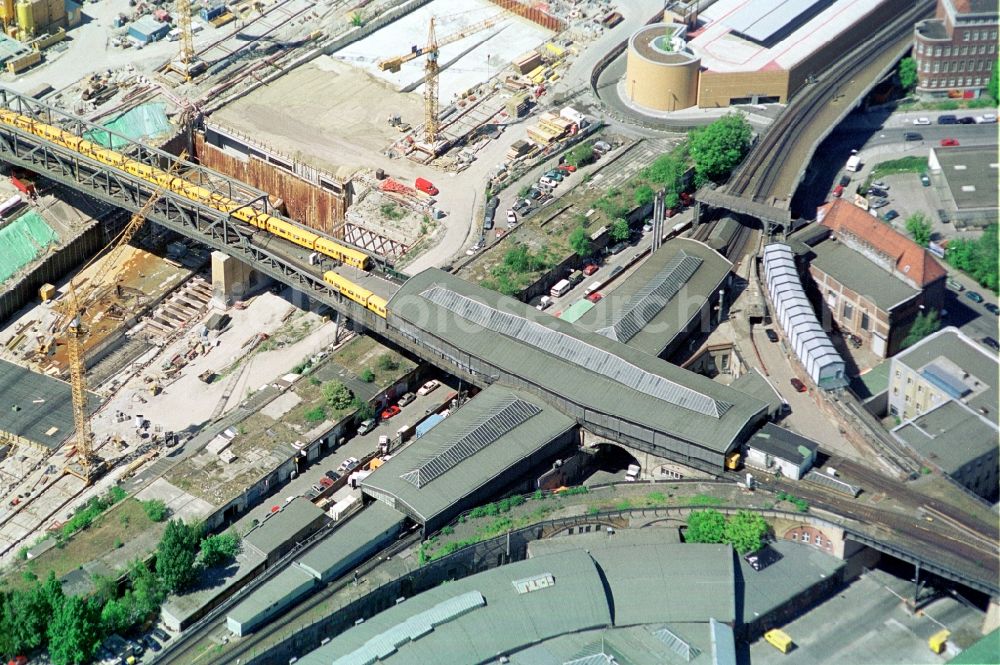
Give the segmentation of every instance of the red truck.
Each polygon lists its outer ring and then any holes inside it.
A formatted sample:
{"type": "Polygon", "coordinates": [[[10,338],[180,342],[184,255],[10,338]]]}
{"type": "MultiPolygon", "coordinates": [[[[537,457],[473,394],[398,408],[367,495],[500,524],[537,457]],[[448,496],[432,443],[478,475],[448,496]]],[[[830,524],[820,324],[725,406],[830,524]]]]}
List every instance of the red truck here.
{"type": "Polygon", "coordinates": [[[24,181],[12,175],[10,178],[11,183],[20,191],[24,194],[30,197],[34,197],[36,190],[34,184],[29,181],[24,181]]]}
{"type": "Polygon", "coordinates": [[[415,187],[419,190],[431,196],[436,196],[440,191],[429,181],[423,178],[419,177],[415,179],[415,187]]]}

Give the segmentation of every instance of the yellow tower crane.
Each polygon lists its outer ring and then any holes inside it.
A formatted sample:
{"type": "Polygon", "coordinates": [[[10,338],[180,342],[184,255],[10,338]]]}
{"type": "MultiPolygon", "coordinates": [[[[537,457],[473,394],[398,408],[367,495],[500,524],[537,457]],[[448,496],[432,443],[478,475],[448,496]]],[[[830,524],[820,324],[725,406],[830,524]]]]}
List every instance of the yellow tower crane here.
{"type": "MultiPolygon", "coordinates": [[[[105,287],[111,277],[116,278],[120,267],[118,263],[126,246],[134,236],[163,193],[164,188],[157,188],[138,211],[134,214],[119,235],[108,244],[109,250],[102,260],[102,269],[97,278],[86,286],[81,296],[78,292],[74,279],[70,281],[67,296],[56,305],[68,322],[65,330],[70,376],[71,391],[76,437],[77,462],[68,464],[63,471],[79,478],[89,486],[104,470],[104,461],[95,454],[93,446],[93,437],[87,412],[87,395],[86,370],[83,344],[88,332],[88,305],[108,295],[108,291],[105,287]]],[[[186,152],[182,152],[166,171],[173,172],[186,159],[186,152]]],[[[95,262],[96,258],[85,265],[84,270],[95,262]]]]}
{"type": "Polygon", "coordinates": [[[177,16],[177,25],[180,32],[180,47],[177,60],[170,63],[167,67],[173,70],[188,80],[199,73],[205,68],[205,63],[196,59],[193,42],[193,32],[191,18],[191,0],[176,0],[175,9],[177,16]]]}
{"type": "Polygon", "coordinates": [[[435,33],[435,20],[431,16],[427,44],[422,47],[412,46],[409,53],[382,59],[376,64],[381,71],[398,72],[403,64],[426,54],[424,90],[425,108],[425,142],[432,147],[438,140],[439,128],[438,119],[439,101],[438,97],[439,55],[439,48],[491,27],[503,19],[503,14],[498,14],[437,40],[435,33]]]}

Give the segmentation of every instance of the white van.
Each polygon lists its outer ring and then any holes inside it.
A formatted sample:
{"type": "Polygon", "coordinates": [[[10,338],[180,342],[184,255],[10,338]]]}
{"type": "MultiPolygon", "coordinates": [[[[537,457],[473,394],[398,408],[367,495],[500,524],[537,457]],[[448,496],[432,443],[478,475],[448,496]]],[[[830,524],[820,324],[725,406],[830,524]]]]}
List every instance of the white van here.
{"type": "Polygon", "coordinates": [[[550,292],[551,297],[556,298],[560,297],[566,293],[571,289],[571,285],[569,281],[565,279],[558,281],[551,289],[550,292]]]}
{"type": "Polygon", "coordinates": [[[553,301],[550,296],[542,296],[538,305],[536,305],[536,309],[541,311],[547,308],[552,305],[553,301]]]}
{"type": "Polygon", "coordinates": [[[601,282],[597,281],[599,282],[594,282],[589,285],[585,290],[585,295],[589,295],[597,291],[601,288],[601,282]]]}

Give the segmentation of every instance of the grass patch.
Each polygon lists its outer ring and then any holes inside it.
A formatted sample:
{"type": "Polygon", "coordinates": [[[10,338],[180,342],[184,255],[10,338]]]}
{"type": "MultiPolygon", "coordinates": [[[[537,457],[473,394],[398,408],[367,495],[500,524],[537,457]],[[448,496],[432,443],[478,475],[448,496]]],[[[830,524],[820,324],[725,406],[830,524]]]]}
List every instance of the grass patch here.
{"type": "Polygon", "coordinates": [[[915,111],[919,110],[950,111],[964,109],[981,109],[996,108],[997,102],[991,98],[984,95],[984,96],[973,99],[952,99],[936,101],[929,101],[913,100],[901,102],[896,109],[899,111],[915,111]]]}
{"type": "Polygon", "coordinates": [[[875,165],[868,177],[860,188],[860,192],[867,192],[872,182],[885,176],[890,175],[908,173],[919,173],[926,172],[928,168],[928,157],[921,157],[911,156],[898,159],[881,162],[875,165]]]}
{"type": "Polygon", "coordinates": [[[710,495],[702,494],[698,494],[683,503],[694,506],[716,506],[723,505],[724,501],[723,499],[710,495]]]}
{"type": "Polygon", "coordinates": [[[398,208],[395,203],[385,203],[380,206],[380,211],[383,216],[394,221],[402,219],[406,214],[398,208]]]}

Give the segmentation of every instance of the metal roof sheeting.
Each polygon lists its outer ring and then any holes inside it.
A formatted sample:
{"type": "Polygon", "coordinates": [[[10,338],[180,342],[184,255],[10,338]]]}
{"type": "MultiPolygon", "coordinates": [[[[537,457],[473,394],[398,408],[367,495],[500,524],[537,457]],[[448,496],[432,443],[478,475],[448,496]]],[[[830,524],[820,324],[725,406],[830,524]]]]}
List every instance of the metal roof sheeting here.
{"type": "Polygon", "coordinates": [[[420,293],[423,298],[447,309],[461,317],[494,332],[510,337],[553,355],[563,358],[582,368],[606,376],[619,383],[679,407],[718,419],[734,405],[715,399],[626,362],[622,358],[570,336],[511,313],[500,311],[442,286],[434,286],[420,293]]]}
{"type": "Polygon", "coordinates": [[[790,341],[792,348],[803,364],[814,383],[825,389],[843,388],[847,382],[844,362],[818,321],[799,280],[791,248],[787,245],[775,243],[764,247],[764,262],[765,279],[777,317],[790,341]]]}
{"type": "Polygon", "coordinates": [[[795,22],[804,14],[808,12],[821,2],[827,4],[830,0],[752,0],[739,9],[723,19],[724,24],[734,31],[756,42],[765,42],[790,24],[795,22]]]}

